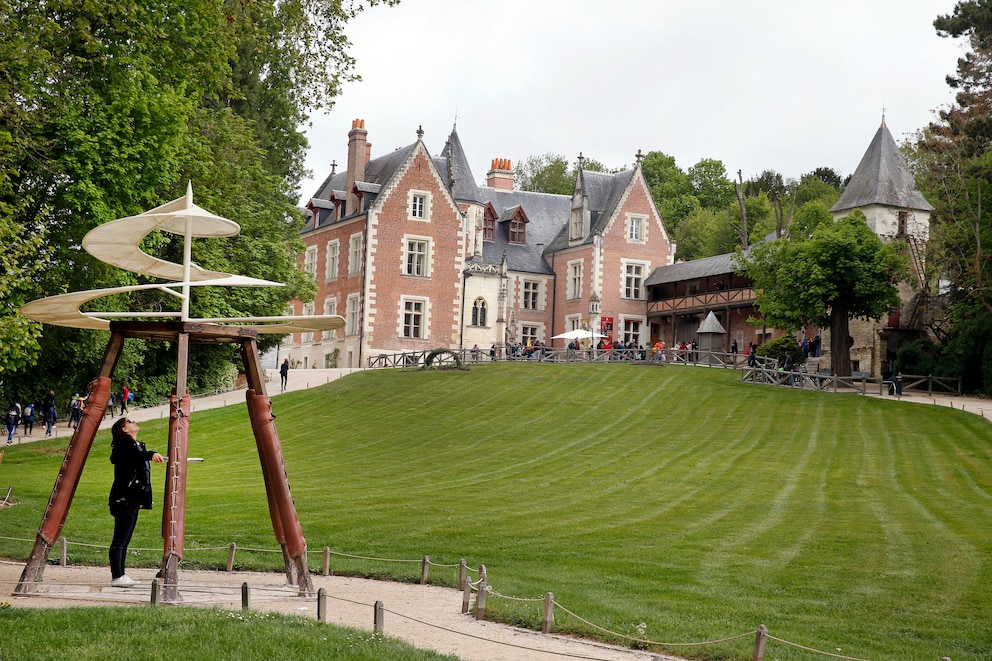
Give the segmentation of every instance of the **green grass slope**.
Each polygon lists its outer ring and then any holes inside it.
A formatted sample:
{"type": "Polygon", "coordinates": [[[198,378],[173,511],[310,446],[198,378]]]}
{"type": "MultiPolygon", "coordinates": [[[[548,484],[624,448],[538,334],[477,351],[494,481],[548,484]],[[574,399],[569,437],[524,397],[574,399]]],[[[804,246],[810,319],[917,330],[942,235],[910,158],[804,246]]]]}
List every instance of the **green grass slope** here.
{"type": "MultiPolygon", "coordinates": [[[[992,424],[954,409],[851,396],[742,385],[735,372],[670,366],[499,364],[459,371],[384,371],[359,373],[314,390],[275,396],[273,407],[296,503],[317,570],[322,547],[353,555],[416,560],[426,554],[436,563],[486,564],[490,584],[497,594],[537,599],[550,590],[560,605],[608,630],[676,644],[722,639],[767,625],[772,636],[836,654],[876,659],[992,659],[992,424]]],[[[223,566],[228,542],[246,549],[275,549],[254,442],[243,406],[197,413],[191,424],[190,454],[206,460],[189,466],[186,566],[223,566]]],[[[0,466],[0,483],[13,483],[20,505],[0,512],[0,537],[33,538],[61,461],[58,444],[38,444],[12,449],[0,466]]],[[[105,499],[111,478],[107,435],[100,435],[90,457],[64,532],[69,541],[107,545],[112,530],[105,499]]],[[[334,556],[331,571],[411,579],[420,575],[417,564],[377,562],[334,556]]],[[[541,605],[492,596],[486,617],[539,628],[541,605]]],[[[143,514],[133,547],[151,549],[131,561],[157,565],[161,552],[157,511],[143,514]]],[[[717,659],[750,658],[751,638],[701,647],[668,647],[681,655],[717,659]]],[[[280,554],[238,551],[239,567],[278,569],[280,554]]],[[[557,609],[555,630],[610,637],[557,609]]],[[[145,424],[141,437],[152,448],[164,448],[166,429],[162,422],[145,424]]],[[[72,562],[105,563],[106,550],[70,546],[72,562]]],[[[809,653],[772,641],[770,659],[808,659],[809,653]]],[[[25,558],[31,544],[0,539],[0,555],[25,558]]],[[[454,584],[454,571],[434,569],[431,579],[454,584]]],[[[152,477],[160,491],[164,470],[155,467],[152,477]]]]}

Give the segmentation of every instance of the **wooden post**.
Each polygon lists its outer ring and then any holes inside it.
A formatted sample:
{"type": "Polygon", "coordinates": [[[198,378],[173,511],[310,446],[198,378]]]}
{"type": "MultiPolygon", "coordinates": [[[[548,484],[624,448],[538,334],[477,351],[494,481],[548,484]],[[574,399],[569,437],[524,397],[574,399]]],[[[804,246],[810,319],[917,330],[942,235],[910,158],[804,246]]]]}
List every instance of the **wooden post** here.
{"type": "Polygon", "coordinates": [[[461,611],[463,615],[469,612],[470,605],[471,591],[472,593],[470,581],[465,581],[463,588],[463,594],[462,607],[461,611]]]}
{"type": "Polygon", "coordinates": [[[67,541],[65,536],[60,537],[60,566],[65,567],[67,566],[67,541]]]}
{"type": "Polygon", "coordinates": [[[317,616],[319,622],[327,622],[327,597],[325,588],[322,587],[318,589],[317,596],[317,616]]]}
{"type": "Polygon", "coordinates": [[[155,607],[158,603],[159,597],[159,578],[153,578],[151,586],[151,592],[150,605],[155,607]]]}
{"type": "Polygon", "coordinates": [[[233,570],[236,551],[236,542],[231,542],[229,546],[229,551],[226,569],[227,572],[232,572],[233,570]]]}
{"type": "Polygon", "coordinates": [[[476,620],[484,620],[485,607],[487,592],[487,582],[485,566],[481,564],[480,569],[480,579],[476,605],[476,620]]]}
{"type": "Polygon", "coordinates": [[[463,557],[460,562],[459,569],[459,578],[458,583],[459,589],[464,590],[467,582],[467,565],[466,561],[463,557]]]}
{"type": "Polygon", "coordinates": [[[248,582],[244,582],[242,585],[242,610],[250,610],[250,587],[248,582]]]}
{"type": "Polygon", "coordinates": [[[761,624],[756,632],[756,637],[752,661],[763,661],[764,657],[768,634],[767,627],[763,624],[761,624]]]}
{"type": "Polygon", "coordinates": [[[547,592],[544,599],[544,604],[542,622],[542,633],[546,634],[550,633],[552,624],[554,619],[553,611],[554,609],[554,597],[552,592],[547,592]]]}
{"type": "Polygon", "coordinates": [[[384,609],[383,603],[381,600],[377,600],[374,605],[374,623],[373,621],[374,632],[378,634],[383,634],[384,630],[384,617],[383,619],[384,609]]]}
{"type": "Polygon", "coordinates": [[[422,560],[421,567],[421,573],[420,584],[423,585],[427,583],[428,577],[429,567],[430,561],[429,556],[425,555],[422,560]]]}
{"type": "Polygon", "coordinates": [[[323,559],[322,576],[330,576],[330,551],[329,546],[325,546],[323,552],[323,559]]]}

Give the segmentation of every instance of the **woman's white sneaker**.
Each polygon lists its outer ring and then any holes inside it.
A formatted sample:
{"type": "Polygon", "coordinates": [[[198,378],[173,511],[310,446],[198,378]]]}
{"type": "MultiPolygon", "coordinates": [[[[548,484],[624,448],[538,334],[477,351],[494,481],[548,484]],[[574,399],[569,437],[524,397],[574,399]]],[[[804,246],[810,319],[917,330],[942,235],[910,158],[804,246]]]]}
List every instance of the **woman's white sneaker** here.
{"type": "Polygon", "coordinates": [[[119,577],[112,579],[111,585],[115,587],[129,587],[134,585],[139,582],[131,578],[125,574],[119,577]]]}

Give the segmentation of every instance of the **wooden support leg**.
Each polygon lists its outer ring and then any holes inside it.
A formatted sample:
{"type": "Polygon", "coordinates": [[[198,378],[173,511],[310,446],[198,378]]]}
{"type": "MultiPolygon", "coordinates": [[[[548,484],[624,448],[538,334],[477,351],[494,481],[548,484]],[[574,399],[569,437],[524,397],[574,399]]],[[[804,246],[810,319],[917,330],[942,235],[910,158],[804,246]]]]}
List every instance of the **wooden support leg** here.
{"type": "Polygon", "coordinates": [[[288,576],[294,573],[300,596],[313,594],[312,581],[306,564],[306,544],[292,498],[281,447],[271,411],[271,402],[265,394],[257,348],[253,339],[242,343],[242,350],[249,390],[246,395],[248,411],[260,457],[274,531],[284,549],[288,576]]]}
{"type": "Polygon", "coordinates": [[[177,379],[175,392],[170,399],[170,414],[168,448],[168,463],[162,521],[162,533],[164,544],[162,575],[164,582],[164,600],[169,601],[178,601],[178,566],[184,552],[184,534],[186,503],[186,482],[188,446],[188,425],[190,409],[190,400],[187,390],[187,376],[189,345],[189,333],[178,333],[177,338],[177,379]]]}
{"type": "Polygon", "coordinates": [[[79,424],[73,433],[35,540],[35,544],[23,571],[19,582],[15,587],[15,593],[27,593],[32,591],[35,583],[41,580],[50,548],[61,533],[83,468],[94,439],[107,408],[111,389],[111,377],[123,347],[124,335],[115,332],[111,334],[98,377],[90,383],[86,405],[79,424]]]}
{"type": "Polygon", "coordinates": [[[163,508],[162,531],[164,546],[162,573],[165,601],[176,601],[178,597],[178,567],[184,553],[187,467],[190,403],[190,398],[187,393],[180,397],[173,395],[170,399],[170,411],[167,473],[165,483],[165,496],[163,508]]]}

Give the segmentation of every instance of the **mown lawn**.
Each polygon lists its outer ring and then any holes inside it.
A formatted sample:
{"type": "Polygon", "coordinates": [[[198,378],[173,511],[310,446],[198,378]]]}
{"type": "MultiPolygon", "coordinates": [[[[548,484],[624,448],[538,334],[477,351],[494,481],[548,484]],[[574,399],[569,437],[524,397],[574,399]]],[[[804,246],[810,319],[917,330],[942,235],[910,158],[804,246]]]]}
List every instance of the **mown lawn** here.
{"type": "Polygon", "coordinates": [[[195,608],[100,608],[20,609],[0,607],[0,653],[4,659],[34,660],[47,659],[71,659],[75,661],[104,661],[108,659],[127,659],[131,661],[173,661],[177,659],[237,659],[243,661],[257,661],[316,659],[337,659],[351,661],[454,661],[455,657],[417,649],[397,639],[353,629],[325,625],[312,620],[271,613],[229,611],[195,608]]]}
{"type": "MultiPolygon", "coordinates": [[[[977,416],[939,407],[846,395],[793,391],[740,384],[736,372],[671,366],[498,364],[457,371],[384,371],[359,373],[317,389],[274,397],[273,406],[298,510],[316,571],[325,545],[338,552],[375,557],[486,565],[490,584],[498,594],[537,599],[550,590],[560,605],[609,630],[663,642],[692,643],[752,632],[762,623],[778,638],[841,655],[867,659],[992,659],[992,425],[977,416]]],[[[206,460],[189,468],[186,566],[224,566],[226,551],[201,550],[236,542],[241,549],[275,549],[255,447],[243,406],[198,413],[192,420],[190,454],[206,460]]],[[[11,483],[20,505],[0,512],[0,537],[33,538],[62,458],[57,444],[37,444],[10,450],[0,467],[0,483],[11,483]]],[[[71,542],[107,545],[111,533],[105,498],[111,480],[107,436],[97,437],[64,533],[71,542]]],[[[418,564],[374,562],[334,556],[331,571],[415,580],[418,564]]],[[[487,602],[487,617],[539,628],[541,604],[493,597],[487,602]]],[[[750,658],[752,638],[701,647],[666,647],[679,655],[713,659],[750,658]]],[[[162,555],[157,512],[144,514],[133,546],[153,549],[132,560],[154,566],[162,555]]],[[[240,551],[241,568],[276,569],[282,564],[279,554],[240,551]]],[[[558,609],[555,630],[610,638],[558,609]]],[[[106,564],[106,550],[70,545],[71,562],[106,564]]],[[[811,654],[772,640],[768,659],[809,659],[811,654]]],[[[141,436],[152,448],[165,446],[165,424],[146,423],[141,436]]],[[[31,544],[0,539],[0,555],[25,558],[31,544]]],[[[454,585],[455,571],[434,568],[431,580],[454,585]]],[[[163,469],[153,475],[160,490],[163,469]]]]}

